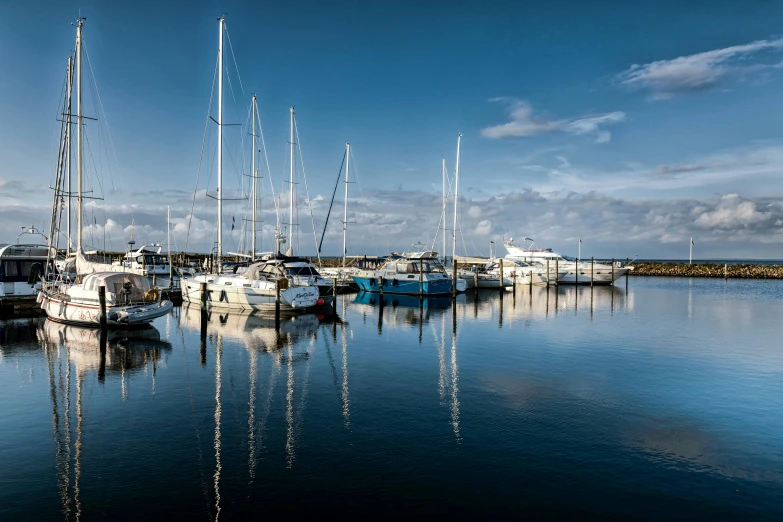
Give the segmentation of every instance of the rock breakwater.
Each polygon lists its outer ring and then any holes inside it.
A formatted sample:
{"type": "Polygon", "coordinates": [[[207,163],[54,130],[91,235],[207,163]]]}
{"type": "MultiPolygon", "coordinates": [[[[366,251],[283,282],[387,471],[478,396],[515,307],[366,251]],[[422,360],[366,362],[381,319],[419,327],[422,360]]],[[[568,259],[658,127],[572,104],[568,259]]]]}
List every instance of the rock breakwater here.
{"type": "Polygon", "coordinates": [[[783,279],[783,265],[770,265],[744,264],[728,265],[713,263],[705,263],[693,264],[670,262],[639,262],[633,263],[634,269],[629,273],[634,276],[656,276],[689,277],[741,278],[754,279],[783,279]]]}

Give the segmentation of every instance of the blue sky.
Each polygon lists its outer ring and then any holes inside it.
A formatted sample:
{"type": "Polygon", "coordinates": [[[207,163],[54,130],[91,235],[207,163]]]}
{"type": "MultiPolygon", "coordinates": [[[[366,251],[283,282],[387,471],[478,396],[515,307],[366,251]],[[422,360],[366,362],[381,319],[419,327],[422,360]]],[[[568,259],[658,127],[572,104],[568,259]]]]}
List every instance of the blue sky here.
{"type": "MultiPolygon", "coordinates": [[[[351,141],[360,183],[352,186],[350,253],[374,253],[403,249],[416,240],[431,242],[440,218],[440,162],[443,155],[453,173],[457,132],[463,132],[460,229],[467,253],[486,252],[489,240],[511,235],[536,238],[538,244],[572,253],[580,236],[586,252],[598,256],[687,257],[688,237],[696,237],[700,257],[783,258],[783,185],[783,112],[779,93],[783,80],[783,36],[779,27],[783,5],[770,2],[604,2],[599,7],[577,2],[426,2],[309,2],[257,3],[227,2],[147,3],[65,2],[37,3],[4,1],[0,6],[0,59],[4,72],[0,77],[0,240],[14,240],[19,225],[48,222],[48,190],[56,159],[57,114],[66,58],[74,45],[74,19],[86,15],[85,40],[116,152],[95,158],[107,192],[93,211],[97,236],[106,222],[110,245],[120,249],[134,221],[140,241],[165,238],[165,205],[171,205],[180,248],[189,221],[193,230],[188,250],[207,250],[214,237],[214,207],[200,196],[193,221],[188,220],[217,50],[217,16],[223,11],[245,94],[239,87],[231,58],[230,72],[239,104],[227,94],[226,122],[244,122],[250,93],[257,92],[274,182],[279,190],[284,173],[289,105],[294,104],[318,234],[330,196],[346,140],[351,141]]],[[[300,206],[300,252],[314,252],[309,210],[300,206]]],[[[339,222],[331,222],[323,250],[328,254],[340,253],[339,222]]],[[[205,171],[214,192],[214,129],[210,129],[205,171]]],[[[239,128],[226,129],[226,146],[240,159],[239,128]]],[[[225,162],[227,190],[238,189],[239,169],[225,162]]],[[[225,219],[241,221],[243,212],[228,204],[225,219]]],[[[266,225],[275,221],[267,200],[266,225]]]]}

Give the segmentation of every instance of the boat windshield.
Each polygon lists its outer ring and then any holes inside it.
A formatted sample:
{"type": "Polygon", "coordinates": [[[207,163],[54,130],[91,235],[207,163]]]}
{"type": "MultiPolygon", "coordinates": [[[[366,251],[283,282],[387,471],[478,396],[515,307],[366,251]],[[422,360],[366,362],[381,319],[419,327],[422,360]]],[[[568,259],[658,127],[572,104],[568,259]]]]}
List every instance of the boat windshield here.
{"type": "Polygon", "coordinates": [[[566,261],[572,262],[576,262],[577,261],[575,258],[568,256],[564,255],[560,255],[560,258],[566,261]]]}
{"type": "Polygon", "coordinates": [[[294,275],[303,276],[318,276],[319,274],[316,269],[310,266],[303,266],[301,267],[286,267],[285,272],[287,276],[296,276],[294,275]]]}

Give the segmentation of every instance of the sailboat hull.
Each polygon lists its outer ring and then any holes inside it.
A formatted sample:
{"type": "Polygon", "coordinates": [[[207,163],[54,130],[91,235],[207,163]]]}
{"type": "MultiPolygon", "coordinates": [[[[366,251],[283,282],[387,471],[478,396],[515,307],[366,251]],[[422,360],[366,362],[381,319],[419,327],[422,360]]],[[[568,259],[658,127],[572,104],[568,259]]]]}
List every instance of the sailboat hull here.
{"type": "MultiPolygon", "coordinates": [[[[41,292],[38,298],[42,308],[47,315],[48,319],[57,322],[70,325],[95,327],[100,326],[100,308],[98,304],[70,301],[52,294],[41,292]]],[[[173,305],[169,300],[141,305],[119,306],[107,306],[106,311],[107,326],[118,327],[147,324],[157,318],[165,315],[172,309],[173,305]]]]}
{"type": "MultiPolygon", "coordinates": [[[[238,310],[274,311],[276,307],[276,292],[274,283],[266,281],[250,280],[243,277],[231,276],[199,276],[183,281],[182,292],[183,302],[190,303],[201,303],[201,284],[206,283],[207,301],[208,307],[238,310]]],[[[325,302],[319,295],[319,289],[314,286],[304,286],[302,287],[291,287],[280,291],[280,310],[291,313],[299,313],[325,302]]]]}

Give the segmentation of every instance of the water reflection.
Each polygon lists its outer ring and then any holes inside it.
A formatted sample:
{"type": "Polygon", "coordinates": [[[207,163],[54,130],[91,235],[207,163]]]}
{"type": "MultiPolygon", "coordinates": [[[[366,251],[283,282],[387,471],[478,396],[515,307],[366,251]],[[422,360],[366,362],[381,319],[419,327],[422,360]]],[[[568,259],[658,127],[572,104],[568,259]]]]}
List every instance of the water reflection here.
{"type": "MultiPolygon", "coordinates": [[[[591,498],[600,498],[603,485],[595,477],[628,477],[605,485],[620,498],[653,505],[637,490],[664,491],[671,482],[687,493],[741,489],[732,506],[755,506],[759,514],[779,499],[781,431],[780,351],[774,349],[783,290],[764,301],[754,300],[755,288],[742,301],[698,280],[670,289],[660,282],[640,283],[636,289],[597,287],[517,287],[516,292],[471,291],[456,300],[364,294],[338,298],[335,315],[284,318],[276,331],[274,317],[213,312],[202,318],[200,309],[186,307],[156,323],[160,330],[109,334],[102,343],[99,332],[34,321],[0,324],[0,375],[19,376],[27,390],[7,400],[33,405],[34,413],[11,413],[12,422],[35,428],[34,392],[45,400],[44,446],[51,439],[51,453],[41,480],[23,487],[51,503],[66,519],[119,518],[104,486],[108,461],[117,462],[115,488],[133,487],[140,493],[139,518],[171,517],[176,508],[184,518],[241,519],[266,507],[286,506],[298,515],[300,498],[330,499],[345,513],[364,496],[373,500],[425,490],[439,506],[468,498],[452,511],[497,507],[504,519],[535,498],[548,507],[560,497],[563,484],[581,486],[591,498]],[[158,368],[156,399],[138,393],[140,373],[153,377],[158,368]],[[152,445],[127,426],[156,426],[152,445]],[[530,476],[527,498],[516,501],[514,486],[530,476]],[[176,350],[158,339],[166,331],[173,332],[176,350]],[[49,379],[32,382],[39,367],[49,379]],[[111,436],[119,430],[131,433],[123,440],[111,436]],[[119,401],[120,382],[128,405],[119,401]],[[645,305],[635,311],[634,295],[645,305]]],[[[18,441],[1,458],[29,459],[18,441]]],[[[404,508],[421,508],[420,497],[399,499],[404,508]]],[[[724,507],[719,494],[699,499],[724,507]]],[[[655,505],[682,497],[658,494],[655,505]]]]}
{"type": "MultiPolygon", "coordinates": [[[[96,329],[65,325],[45,320],[35,324],[35,335],[46,357],[50,399],[52,406],[52,430],[56,448],[55,465],[62,513],[64,518],[80,520],[82,513],[81,490],[84,424],[83,390],[88,374],[95,372],[99,381],[102,385],[108,375],[121,377],[123,401],[128,399],[127,373],[147,369],[149,364],[155,365],[164,352],[171,351],[170,343],[161,341],[159,331],[152,327],[102,332],[96,329]],[[72,430],[72,416],[71,405],[75,392],[75,430],[72,430]]],[[[15,337],[24,332],[31,333],[30,329],[18,329],[15,337]]]]}

